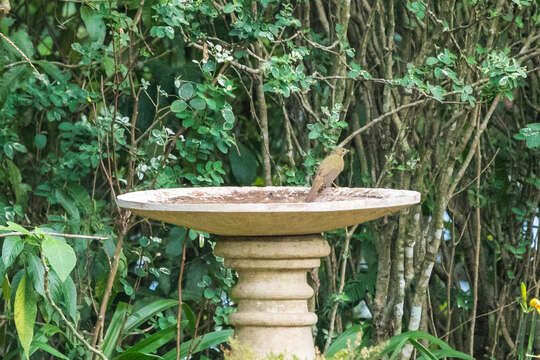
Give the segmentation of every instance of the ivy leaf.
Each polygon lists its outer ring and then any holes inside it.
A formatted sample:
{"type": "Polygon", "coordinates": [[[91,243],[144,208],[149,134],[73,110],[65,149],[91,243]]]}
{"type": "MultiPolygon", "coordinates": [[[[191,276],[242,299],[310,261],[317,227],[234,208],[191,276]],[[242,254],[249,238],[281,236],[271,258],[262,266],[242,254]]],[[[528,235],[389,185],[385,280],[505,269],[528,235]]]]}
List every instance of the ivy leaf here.
{"type": "Polygon", "coordinates": [[[20,281],[16,291],[14,306],[14,320],[20,342],[24,350],[27,359],[29,359],[29,350],[33,337],[34,325],[37,313],[37,304],[33,289],[27,284],[26,273],[24,273],[20,281]]]}
{"type": "Polygon", "coordinates": [[[67,278],[75,266],[76,262],[76,256],[74,250],[67,244],[55,238],[46,235],[42,243],[42,249],[43,253],[62,282],[66,281],[67,278]]]}

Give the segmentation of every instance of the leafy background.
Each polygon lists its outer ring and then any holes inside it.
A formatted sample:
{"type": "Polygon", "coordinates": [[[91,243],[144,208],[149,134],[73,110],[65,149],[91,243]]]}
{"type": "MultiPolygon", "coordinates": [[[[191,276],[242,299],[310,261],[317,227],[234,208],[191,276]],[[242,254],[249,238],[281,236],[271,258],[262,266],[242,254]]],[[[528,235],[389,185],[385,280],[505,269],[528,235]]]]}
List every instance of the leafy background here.
{"type": "Polygon", "coordinates": [[[227,318],[233,307],[229,294],[236,275],[211,253],[215,238],[208,234],[140,219],[115,206],[115,196],[133,190],[185,186],[254,185],[307,185],[321,159],[340,142],[352,149],[338,182],[343,186],[406,188],[422,192],[422,204],[405,212],[354,228],[325,234],[333,251],[310,282],[318,290],[316,344],[331,356],[332,346],[362,329],[363,339],[358,348],[379,344],[390,337],[404,359],[423,355],[414,334],[406,346],[399,334],[409,330],[433,333],[429,348],[436,353],[438,337],[454,348],[479,358],[524,358],[526,352],[538,352],[533,316],[517,306],[522,282],[529,297],[538,296],[538,242],[540,115],[538,1],[320,1],[196,1],[162,0],[74,1],[2,0],[0,4],[0,219],[7,231],[21,234],[1,237],[0,355],[5,359],[31,357],[86,358],[95,350],[108,358],[175,358],[178,282],[182,270],[182,353],[203,359],[223,357],[218,345],[232,334],[227,318]],[[58,234],[85,235],[78,238],[58,234]]]}

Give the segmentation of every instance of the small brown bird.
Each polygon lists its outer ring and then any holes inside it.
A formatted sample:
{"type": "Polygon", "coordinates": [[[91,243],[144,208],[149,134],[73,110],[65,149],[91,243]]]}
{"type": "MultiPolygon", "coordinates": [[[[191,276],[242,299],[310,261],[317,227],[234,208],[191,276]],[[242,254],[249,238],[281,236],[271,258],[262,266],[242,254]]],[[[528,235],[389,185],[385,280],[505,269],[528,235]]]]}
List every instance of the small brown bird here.
{"type": "Polygon", "coordinates": [[[316,175],[313,181],[311,189],[306,198],[306,202],[313,202],[321,190],[331,185],[344,168],[344,162],[343,157],[349,150],[339,147],[332,151],[330,155],[325,158],[321,163],[319,167],[316,175]]]}

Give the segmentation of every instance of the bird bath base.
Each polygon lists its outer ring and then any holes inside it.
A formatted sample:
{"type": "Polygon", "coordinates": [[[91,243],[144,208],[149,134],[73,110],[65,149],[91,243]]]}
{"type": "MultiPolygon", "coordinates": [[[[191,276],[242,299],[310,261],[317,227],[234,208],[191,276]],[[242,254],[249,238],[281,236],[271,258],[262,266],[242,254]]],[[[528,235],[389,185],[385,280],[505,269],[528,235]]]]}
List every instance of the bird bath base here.
{"type": "Polygon", "coordinates": [[[225,258],[225,265],[237,271],[239,279],[232,292],[233,299],[238,303],[237,312],[230,315],[230,323],[236,327],[235,335],[240,343],[249,346],[262,360],[271,354],[279,355],[285,352],[287,360],[292,359],[294,355],[298,360],[314,360],[315,356],[312,327],[317,321],[317,316],[308,310],[307,300],[314,295],[314,291],[307,283],[307,272],[320,266],[320,258],[329,255],[330,247],[320,235],[304,235],[298,236],[230,237],[226,237],[219,240],[214,250],[215,255],[225,258]]]}
{"type": "Polygon", "coordinates": [[[307,187],[209,187],[205,188],[183,188],[142,191],[120,195],[117,199],[119,206],[130,209],[138,215],[222,236],[214,249],[215,254],[225,259],[225,264],[239,273],[239,281],[231,294],[238,304],[238,311],[229,317],[240,343],[249,346],[261,360],[271,353],[278,354],[286,353],[289,359],[295,356],[300,360],[313,360],[315,356],[311,330],[317,319],[316,315],[308,311],[307,300],[313,296],[313,291],[307,283],[306,272],[319,266],[321,257],[328,255],[330,248],[319,234],[324,231],[332,230],[365,222],[390,214],[418,203],[421,195],[413,191],[382,189],[350,188],[326,189],[312,202],[308,203],[304,201],[309,191],[307,187]]]}

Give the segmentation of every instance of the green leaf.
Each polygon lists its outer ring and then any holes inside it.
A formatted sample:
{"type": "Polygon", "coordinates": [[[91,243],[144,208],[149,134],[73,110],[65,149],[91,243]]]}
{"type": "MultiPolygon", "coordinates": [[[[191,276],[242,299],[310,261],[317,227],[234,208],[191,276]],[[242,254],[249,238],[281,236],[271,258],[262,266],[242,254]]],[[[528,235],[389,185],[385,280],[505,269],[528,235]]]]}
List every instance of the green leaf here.
{"type": "Polygon", "coordinates": [[[194,88],[192,84],[188,82],[182,85],[179,90],[179,95],[182,99],[187,100],[191,98],[194,94],[194,88]]]}
{"type": "Polygon", "coordinates": [[[14,305],[14,319],[17,332],[21,345],[23,347],[27,360],[29,357],[30,344],[33,338],[35,319],[36,321],[37,309],[36,298],[33,290],[26,281],[26,272],[22,277],[17,288],[14,305]]]}
{"type": "Polygon", "coordinates": [[[232,13],[235,9],[235,5],[232,3],[227,3],[223,8],[223,12],[226,14],[232,13]]]}
{"type": "Polygon", "coordinates": [[[257,177],[257,173],[258,165],[257,160],[254,154],[245,146],[239,143],[238,146],[238,150],[234,147],[229,153],[229,159],[231,167],[232,173],[239,185],[250,185],[254,182],[257,177]]]}
{"type": "Polygon", "coordinates": [[[3,149],[5,154],[9,159],[13,159],[14,155],[14,150],[12,145],[7,143],[3,145],[3,149]]]}
{"type": "Polygon", "coordinates": [[[199,97],[195,97],[197,98],[192,99],[189,104],[195,109],[198,110],[204,110],[206,106],[206,102],[201,98],[199,97]]]}
{"type": "Polygon", "coordinates": [[[215,70],[216,66],[215,67],[215,63],[213,60],[209,60],[203,64],[202,67],[203,72],[211,72],[215,70]]]}
{"type": "Polygon", "coordinates": [[[124,302],[119,302],[110,322],[109,326],[106,332],[103,343],[103,352],[109,359],[111,356],[121,335],[122,331],[126,332],[130,331],[124,327],[125,318],[131,309],[130,305],[124,302]]]}
{"type": "Polygon", "coordinates": [[[408,1],[407,4],[407,9],[408,9],[416,16],[420,19],[423,19],[425,16],[425,7],[422,2],[418,1],[414,1],[412,2],[408,1]]]}
{"type": "Polygon", "coordinates": [[[221,111],[221,113],[226,122],[230,123],[234,123],[235,119],[235,117],[230,106],[225,106],[221,111]]]}
{"type": "Polygon", "coordinates": [[[141,352],[127,352],[123,354],[116,358],[113,359],[116,360],[145,360],[164,359],[158,355],[154,355],[141,352]]]}
{"type": "Polygon", "coordinates": [[[134,312],[127,318],[125,325],[125,331],[129,332],[137,327],[159,312],[163,311],[171,307],[178,305],[178,301],[171,299],[158,299],[134,312]]]}
{"type": "Polygon", "coordinates": [[[38,350],[38,349],[46,352],[54,356],[54,357],[66,360],[70,360],[69,358],[51,346],[46,343],[41,342],[37,341],[33,341],[31,345],[32,350],[34,350],[30,352],[32,353],[38,350]]]}
{"type": "Polygon", "coordinates": [[[42,250],[44,255],[47,259],[52,267],[59,277],[63,283],[67,278],[75,266],[76,262],[76,256],[74,251],[71,246],[55,238],[45,235],[42,244],[42,250]]]}
{"type": "Polygon", "coordinates": [[[77,290],[73,281],[69,275],[66,280],[62,284],[62,291],[64,299],[64,304],[66,308],[67,312],[75,324],[77,323],[77,290]]]}
{"type": "Polygon", "coordinates": [[[204,297],[207,299],[213,299],[216,294],[215,290],[211,288],[206,288],[204,291],[204,297]]]}
{"type": "Polygon", "coordinates": [[[55,194],[56,199],[60,205],[64,208],[69,215],[71,219],[70,220],[75,223],[81,222],[80,221],[80,214],[78,209],[75,203],[65,194],[59,189],[56,189],[55,194]]]}
{"type": "Polygon", "coordinates": [[[45,147],[47,143],[47,138],[45,135],[41,134],[37,134],[34,139],[34,143],[36,147],[36,148],[41,149],[45,148],[45,147]]]}
{"type": "Polygon", "coordinates": [[[25,65],[21,65],[13,68],[8,71],[3,70],[2,76],[0,78],[0,109],[2,108],[5,102],[9,95],[13,94],[13,90],[17,88],[19,83],[23,82],[27,77],[30,73],[29,67],[25,65]]]}
{"type": "MultiPolygon", "coordinates": [[[[10,36],[11,40],[18,46],[21,51],[27,55],[30,59],[33,57],[35,48],[29,35],[24,29],[20,29],[10,36]]],[[[22,57],[21,56],[17,51],[18,57],[22,57]]]]}
{"type": "Polygon", "coordinates": [[[24,247],[24,241],[21,237],[17,236],[9,236],[4,239],[4,242],[2,248],[2,259],[6,269],[10,267],[14,263],[16,258],[20,254],[24,247]]]}
{"type": "Polygon", "coordinates": [[[168,256],[172,257],[176,257],[181,255],[183,250],[183,243],[186,236],[187,230],[183,227],[173,227],[170,231],[169,236],[169,240],[166,247],[165,252],[168,256]]]}
{"type": "Polygon", "coordinates": [[[349,343],[354,346],[358,336],[358,334],[362,332],[365,326],[361,325],[353,325],[344,332],[334,341],[325,354],[326,357],[331,357],[335,355],[339,351],[348,347],[349,343]]]}
{"type": "Polygon", "coordinates": [[[433,65],[434,65],[438,63],[438,59],[434,57],[428,57],[426,60],[426,64],[430,66],[433,65]]]}
{"type": "Polygon", "coordinates": [[[175,100],[171,105],[171,107],[170,108],[172,112],[179,113],[183,112],[187,107],[187,105],[185,101],[181,100],[175,100]]]}
{"type": "MultiPolygon", "coordinates": [[[[180,350],[180,357],[182,358],[187,356],[190,349],[192,355],[211,347],[216,346],[226,341],[234,335],[234,330],[223,330],[221,331],[217,331],[200,336],[196,338],[191,341],[185,342],[181,345],[180,350]]],[[[164,355],[163,358],[165,360],[176,360],[176,349],[173,349],[164,355]]]]}
{"type": "Polygon", "coordinates": [[[150,353],[154,352],[162,346],[166,344],[170,341],[174,339],[176,335],[176,324],[165,329],[158,331],[150,336],[127,349],[125,353],[116,358],[115,360],[125,360],[132,359],[132,356],[136,353],[150,353]]]}
{"type": "Polygon", "coordinates": [[[27,273],[33,284],[35,290],[39,295],[45,296],[44,289],[44,277],[45,271],[42,263],[39,257],[32,253],[28,255],[28,262],[27,273]]]}
{"type": "Polygon", "coordinates": [[[102,15],[97,12],[88,6],[81,6],[80,10],[80,14],[85,26],[90,39],[93,42],[97,42],[98,44],[102,44],[104,40],[106,32],[106,26],[104,21],[102,15]]]}

